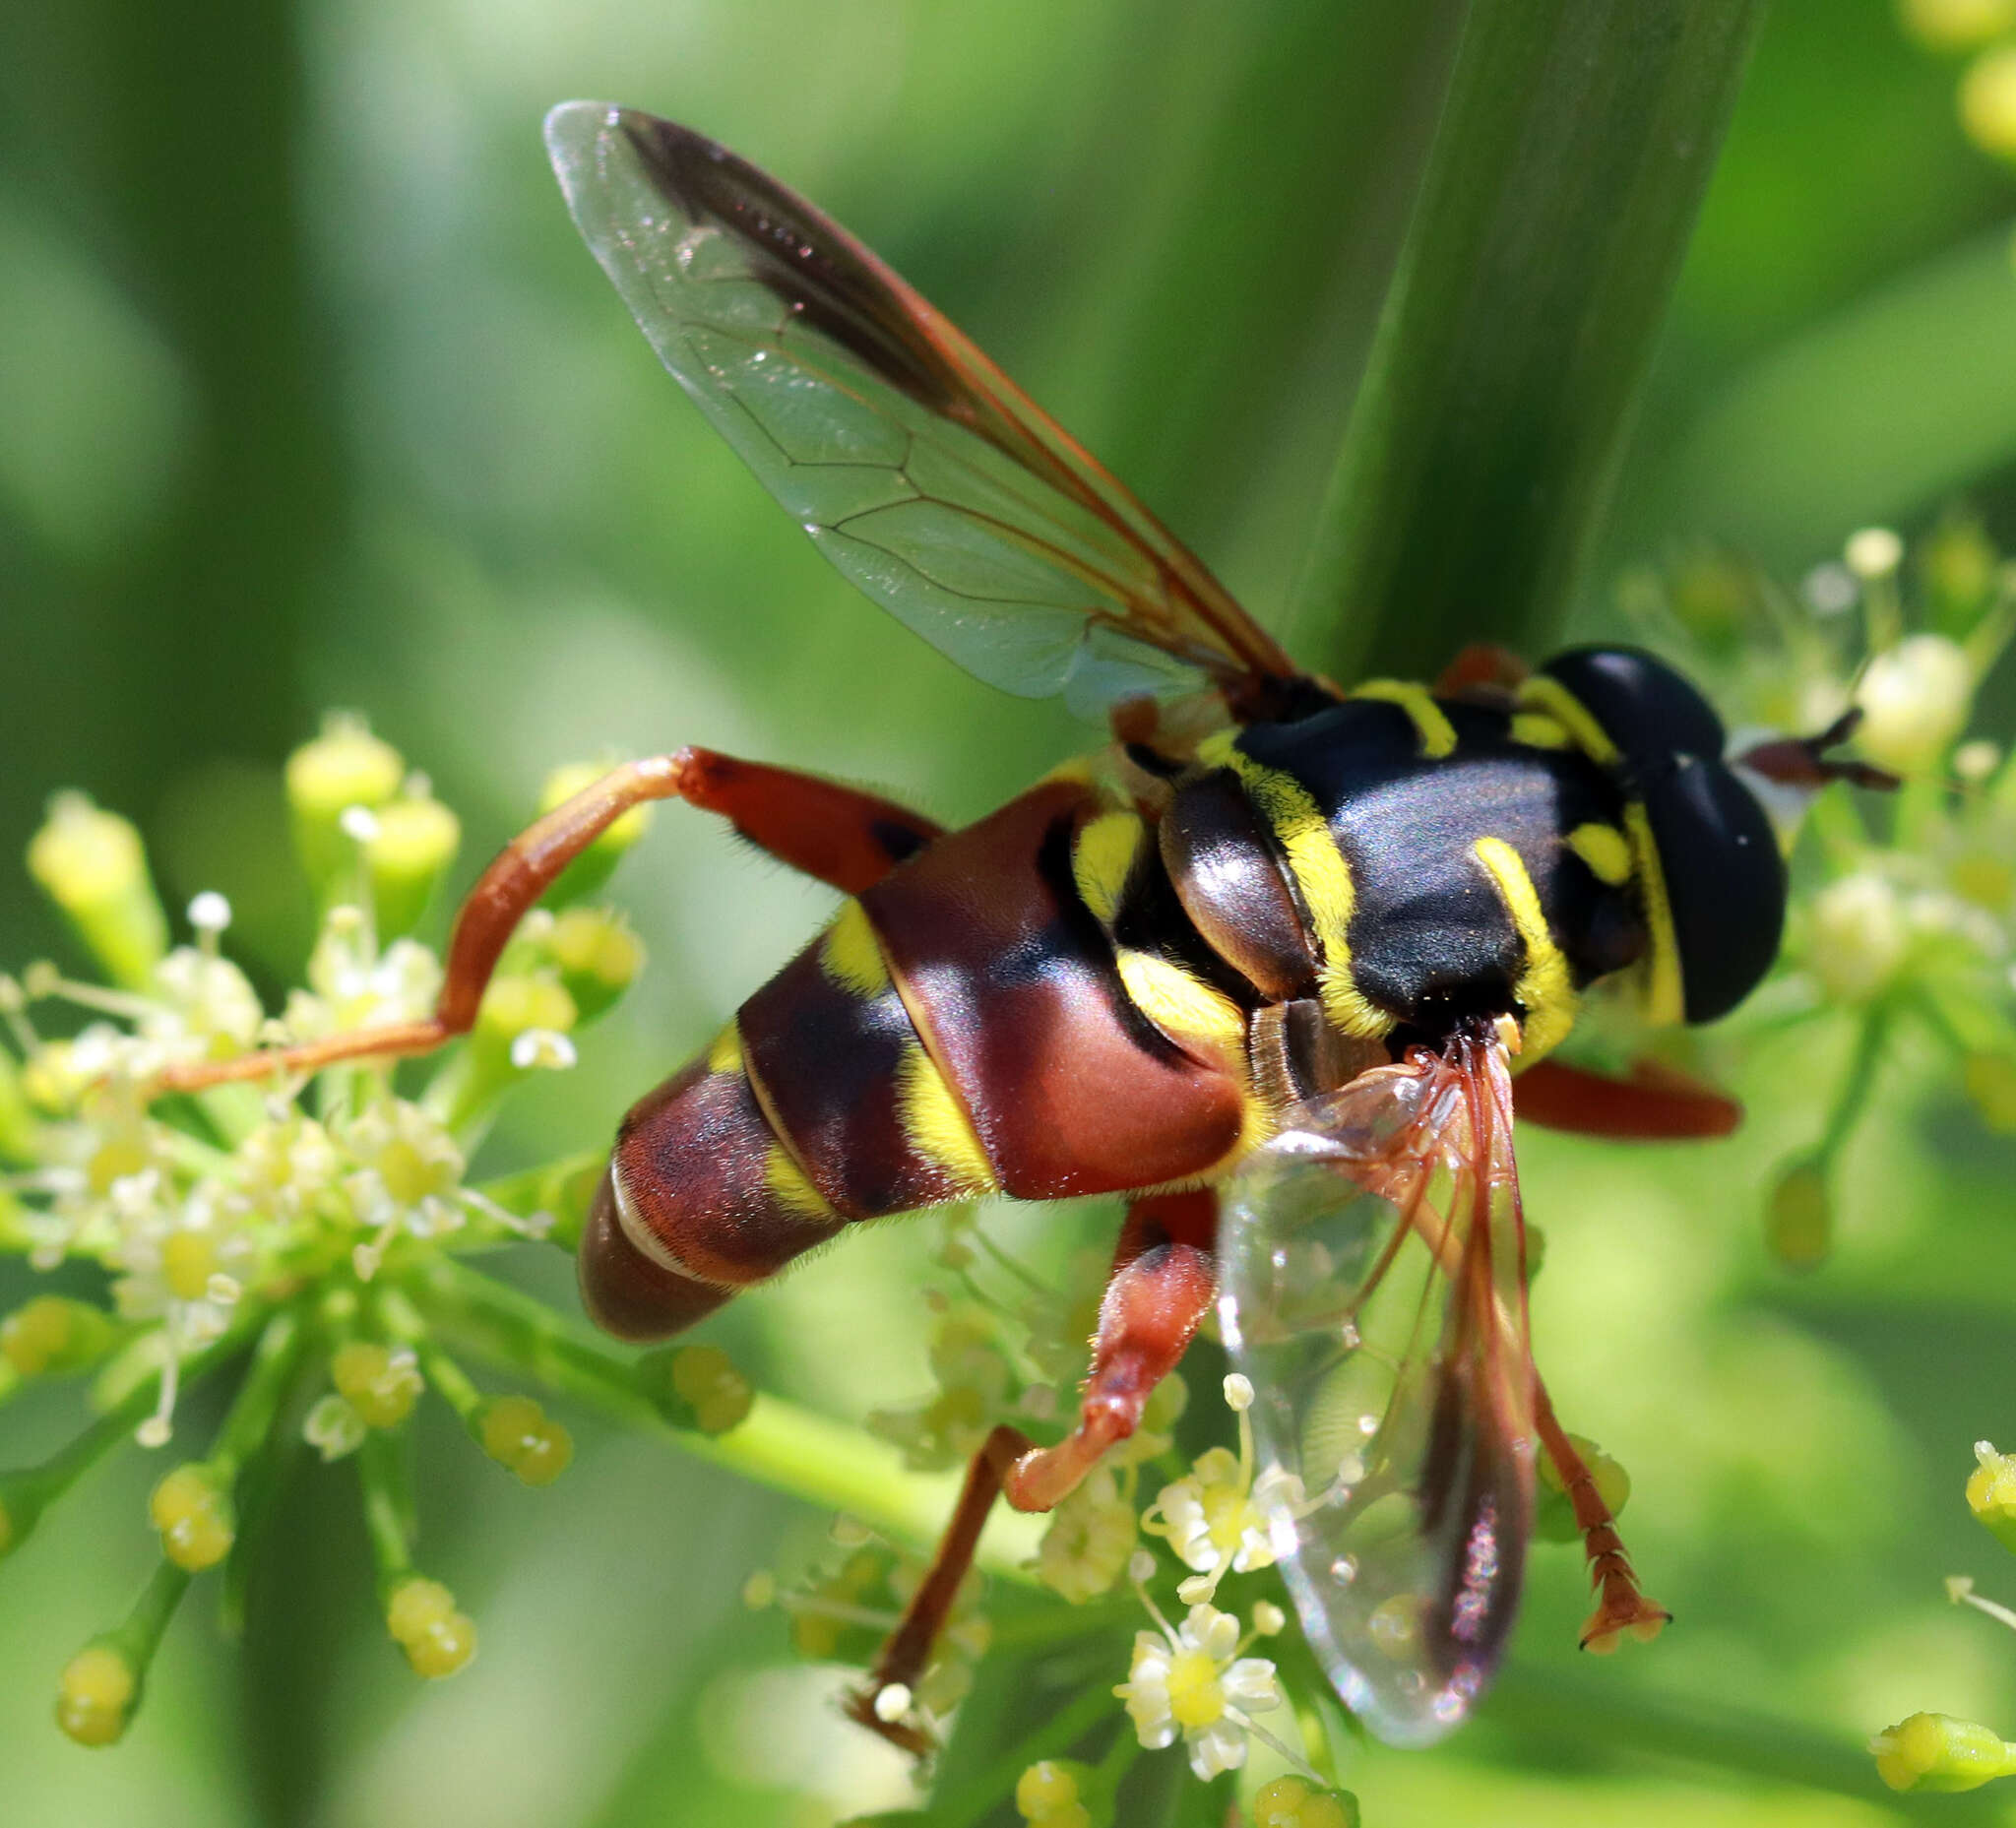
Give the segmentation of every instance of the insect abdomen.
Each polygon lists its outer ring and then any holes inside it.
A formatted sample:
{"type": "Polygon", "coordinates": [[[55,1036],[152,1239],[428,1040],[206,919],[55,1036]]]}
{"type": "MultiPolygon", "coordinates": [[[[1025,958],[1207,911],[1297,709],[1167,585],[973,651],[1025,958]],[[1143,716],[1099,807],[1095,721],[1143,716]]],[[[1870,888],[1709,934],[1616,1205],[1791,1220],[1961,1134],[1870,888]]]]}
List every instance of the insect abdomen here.
{"type": "Polygon", "coordinates": [[[1074,884],[1073,842],[1098,800],[1084,780],[1056,776],[974,826],[940,839],[844,909],[827,930],[746,1002],[716,1047],[638,1103],[625,1119],[581,1255],[584,1297],[598,1323],[626,1337],[658,1337],[683,1328],[853,1222],[995,1191],[1038,1200],[1154,1186],[1196,1177],[1228,1159],[1248,1131],[1249,1105],[1236,1077],[1216,1060],[1187,1052],[1146,1016],[1121,976],[1126,962],[1074,884]]]}

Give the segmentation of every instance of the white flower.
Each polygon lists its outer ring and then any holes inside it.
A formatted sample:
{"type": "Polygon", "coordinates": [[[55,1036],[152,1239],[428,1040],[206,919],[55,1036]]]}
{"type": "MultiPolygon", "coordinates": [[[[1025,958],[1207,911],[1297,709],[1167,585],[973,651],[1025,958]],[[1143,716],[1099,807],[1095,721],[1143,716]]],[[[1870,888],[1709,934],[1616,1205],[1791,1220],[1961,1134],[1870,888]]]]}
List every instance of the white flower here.
{"type": "Polygon", "coordinates": [[[1911,948],[1911,934],[1901,896],[1886,877],[1867,870],[1840,877],[1815,896],[1808,911],[1805,958],[1830,997],[1843,1001],[1864,1000],[1885,986],[1903,966],[1911,948]]]}
{"type": "Polygon", "coordinates": [[[1136,1542],[1136,1519],[1132,1504],[1120,1496],[1112,1472],[1102,1464],[1054,1508],[1035,1564],[1040,1580],[1072,1604],[1079,1606],[1108,1591],[1125,1571],[1136,1542]]]}
{"type": "Polygon", "coordinates": [[[1191,1474],[1165,1486],[1144,1520],[1149,1533],[1166,1537],[1178,1557],[1199,1574],[1217,1575],[1228,1569],[1244,1572],[1271,1565],[1275,1558],[1263,1512],[1252,1496],[1249,1464],[1224,1447],[1214,1447],[1196,1460],[1191,1474]]]}
{"type": "Polygon", "coordinates": [[[370,1243],[357,1247],[358,1275],[368,1278],[399,1231],[416,1238],[434,1237],[465,1225],[467,1215],[458,1197],[466,1161],[446,1128],[420,1107],[405,1100],[387,1097],[344,1129],[343,1142],[360,1166],[345,1179],[359,1226],[375,1233],[370,1243]]]}
{"type": "Polygon", "coordinates": [[[1180,1626],[1137,1633],[1128,1682],[1116,1687],[1144,1749],[1162,1749],[1180,1736],[1187,1744],[1192,1771],[1203,1782],[1244,1764],[1250,1714],[1279,1706],[1283,1699],[1272,1661],[1237,1657],[1239,1630],[1237,1617],[1202,1603],[1193,1607],[1180,1626]]]}
{"type": "Polygon", "coordinates": [[[341,905],[330,911],[310,959],[307,975],[313,993],[295,990],[286,1001],[286,1027],[295,1039],[306,1040],[354,1029],[399,1024],[425,1018],[432,1011],[443,972],[435,955],[417,942],[402,938],[379,954],[368,922],[357,909],[341,905]]]}
{"type": "Polygon", "coordinates": [[[1878,765],[1907,776],[1928,771],[1965,726],[1977,683],[1972,662],[1960,645],[1940,634],[1916,634],[1870,660],[1855,696],[1864,716],[1855,734],[1858,749],[1878,765]]]}
{"type": "Polygon", "coordinates": [[[168,954],[154,971],[153,1001],[137,1022],[138,1034],[160,1048],[165,1059],[179,1060],[219,1057],[243,1051],[255,1042],[265,1015],[248,979],[235,964],[209,951],[185,946],[168,954]]]}

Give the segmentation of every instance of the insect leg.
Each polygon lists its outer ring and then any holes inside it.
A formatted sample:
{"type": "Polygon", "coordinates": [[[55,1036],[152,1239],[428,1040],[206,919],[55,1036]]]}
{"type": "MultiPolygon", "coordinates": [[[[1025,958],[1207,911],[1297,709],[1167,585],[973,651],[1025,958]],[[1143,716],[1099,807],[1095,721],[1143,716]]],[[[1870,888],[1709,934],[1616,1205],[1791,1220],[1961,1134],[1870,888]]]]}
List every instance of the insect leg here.
{"type": "Polygon", "coordinates": [[[1153,1195],[1132,1202],[1116,1252],[1115,1268],[1103,1298],[1078,1425],[1062,1443],[1026,1453],[1008,1472],[1004,1486],[1009,1503],[1024,1512],[1049,1510],[1077,1485],[1110,1445],[1133,1434],[1151,1392],[1178,1362],[1215,1298],[1217,1284],[1213,1247],[1218,1198],[1209,1189],[1181,1193],[1153,1195]]]}
{"type": "Polygon", "coordinates": [[[1076,1485],[1109,1445],[1133,1433],[1150,1393],[1177,1362],[1216,1294],[1213,1256],[1217,1196],[1208,1190],[1144,1196],[1130,1203],[1104,1299],[1079,1427],[1057,1447],[1039,1448],[1016,1428],[995,1427],[971,1463],[957,1507],[926,1576],[879,1657],[869,1681],[848,1704],[850,1718],[919,1755],[930,1748],[913,1727],[878,1714],[877,1699],[896,1686],[912,1687],[929,1664],[931,1648],[968,1571],[987,1513],[1003,1491],[1016,1510],[1049,1510],[1076,1485]]]}
{"type": "Polygon", "coordinates": [[[1027,1434],[1004,1423],[993,1428],[970,1464],[957,1505],[938,1544],[930,1569],[913,1596],[899,1623],[883,1646],[867,1684],[848,1697],[847,1712],[854,1721],[920,1757],[934,1748],[924,1734],[902,1719],[909,1707],[896,1708],[887,1720],[877,1710],[877,1701],[891,1689],[913,1687],[930,1664],[932,1648],[970,1568],[982,1530],[1010,1467],[1034,1448],[1027,1434]]]}
{"type": "Polygon", "coordinates": [[[1519,1119],[1569,1133],[1638,1141],[1685,1140],[1729,1135],[1741,1120],[1741,1105],[1726,1094],[1653,1060],[1638,1060],[1624,1079],[1598,1074],[1549,1057],[1533,1064],[1513,1082],[1514,1106],[1519,1119]]]}
{"type": "Polygon", "coordinates": [[[1558,1422],[1544,1385],[1535,1373],[1535,1418],[1543,1446],[1558,1472],[1583,1537],[1598,1605],[1580,1633],[1581,1647],[1602,1654],[1614,1650],[1627,1630],[1642,1639],[1652,1638],[1672,1615],[1642,1594],[1610,1510],[1598,1491],[1588,1468],[1558,1422]]]}
{"type": "Polygon", "coordinates": [[[443,984],[433,1014],[424,1020],[352,1032],[220,1061],[184,1063],[163,1074],[163,1090],[184,1090],[284,1072],[312,1071],[345,1059],[396,1057],[429,1052],[472,1026],[497,961],[518,925],[568,864],[623,814],[648,801],[676,797],[728,819],[739,833],[791,866],[850,893],[863,889],[939,834],[940,827],[889,800],[808,775],[747,762],[697,747],[621,765],[529,827],[503,849],[462,903],[449,944],[443,984]]]}

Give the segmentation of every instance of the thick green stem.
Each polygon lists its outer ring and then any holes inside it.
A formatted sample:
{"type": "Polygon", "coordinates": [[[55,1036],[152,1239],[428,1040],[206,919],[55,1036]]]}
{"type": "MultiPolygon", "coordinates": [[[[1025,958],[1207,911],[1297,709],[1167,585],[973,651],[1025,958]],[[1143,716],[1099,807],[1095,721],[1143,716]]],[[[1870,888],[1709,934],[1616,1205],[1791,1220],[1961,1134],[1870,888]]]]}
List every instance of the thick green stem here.
{"type": "Polygon", "coordinates": [[[1426,179],[1295,601],[1297,652],[1341,679],[1365,670],[1432,674],[1466,640],[1490,639],[1532,650],[1567,609],[1608,500],[1621,444],[1738,84],[1763,0],[1474,0],[1426,179]]]}

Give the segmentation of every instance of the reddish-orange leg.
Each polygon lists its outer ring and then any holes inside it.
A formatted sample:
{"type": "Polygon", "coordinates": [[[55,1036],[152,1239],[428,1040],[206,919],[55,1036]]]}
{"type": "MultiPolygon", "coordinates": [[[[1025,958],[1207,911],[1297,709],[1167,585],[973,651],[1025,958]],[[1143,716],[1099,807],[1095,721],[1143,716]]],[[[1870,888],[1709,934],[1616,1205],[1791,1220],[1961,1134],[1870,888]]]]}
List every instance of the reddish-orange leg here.
{"type": "Polygon", "coordinates": [[[1635,1061],[1627,1078],[1617,1079],[1547,1057],[1527,1068],[1513,1082],[1515,1111],[1520,1120],[1575,1134],[1638,1141],[1708,1139],[1731,1134],[1741,1121],[1742,1105],[1726,1094],[1652,1059],[1635,1061]]]}
{"type": "Polygon", "coordinates": [[[1626,1630],[1643,1640],[1655,1636],[1672,1615],[1642,1593],[1608,1506],[1598,1491],[1591,1473],[1556,1418],[1548,1393],[1535,1371],[1535,1413],[1541,1442],[1559,1475],[1581,1532],[1598,1605],[1580,1633],[1580,1647],[1603,1654],[1615,1649],[1626,1630]]]}
{"type": "Polygon", "coordinates": [[[741,835],[787,863],[850,894],[865,888],[941,832],[935,824],[886,799],[814,777],[690,747],[620,766],[520,834],[494,859],[465,900],[457,915],[435,1012],[425,1020],[358,1031],[220,1061],[178,1064],[163,1075],[163,1089],[183,1091],[282,1072],[312,1071],[343,1060],[427,1053],[472,1027],[497,961],[520,922],[565,868],[617,818],[643,802],[675,797],[728,819],[741,835]]]}
{"type": "Polygon", "coordinates": [[[1133,1434],[1152,1390],[1176,1366],[1215,1297],[1216,1194],[1200,1191],[1144,1196],[1130,1203],[1102,1308],[1078,1425],[1063,1442],[1041,1449],[1011,1425],[994,1428],[971,1463],[957,1507],[929,1570],[880,1655],[867,1685],[850,1698],[848,1711],[856,1721],[914,1753],[931,1750],[928,1740],[900,1718],[884,1721],[876,1711],[877,1699],[894,1687],[913,1688],[928,1665],[932,1647],[972,1562],[983,1526],[997,1495],[1022,1512],[1047,1511],[1069,1494],[1112,1444],[1133,1434]]]}

